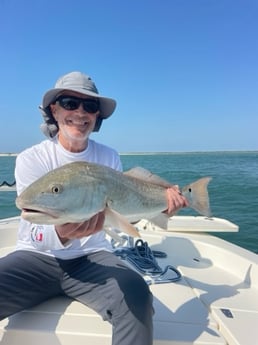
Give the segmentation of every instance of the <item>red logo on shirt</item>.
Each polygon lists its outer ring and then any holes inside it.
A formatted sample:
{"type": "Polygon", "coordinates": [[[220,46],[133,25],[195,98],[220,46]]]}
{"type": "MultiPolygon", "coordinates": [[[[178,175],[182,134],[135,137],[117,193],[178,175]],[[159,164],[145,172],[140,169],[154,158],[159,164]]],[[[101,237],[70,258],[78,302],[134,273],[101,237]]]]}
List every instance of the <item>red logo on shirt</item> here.
{"type": "Polygon", "coordinates": [[[39,232],[41,233],[37,233],[36,236],[36,241],[42,242],[43,238],[43,233],[39,232]]]}
{"type": "Polygon", "coordinates": [[[43,227],[39,225],[40,226],[33,226],[31,230],[31,238],[34,243],[34,241],[38,242],[42,242],[43,240],[43,227]]]}

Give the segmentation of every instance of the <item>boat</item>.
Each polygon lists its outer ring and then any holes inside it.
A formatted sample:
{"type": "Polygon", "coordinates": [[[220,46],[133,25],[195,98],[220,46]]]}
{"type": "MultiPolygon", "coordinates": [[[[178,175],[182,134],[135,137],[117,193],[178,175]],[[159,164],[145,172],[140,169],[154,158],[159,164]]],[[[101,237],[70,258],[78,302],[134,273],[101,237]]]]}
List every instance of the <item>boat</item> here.
{"type": "MultiPolygon", "coordinates": [[[[136,224],[140,234],[140,249],[145,245],[154,258],[161,272],[156,273],[145,271],[140,272],[126,256],[121,255],[121,259],[124,260],[146,278],[154,297],[154,345],[186,344],[205,345],[253,345],[258,343],[258,255],[222,239],[212,234],[218,232],[237,232],[239,227],[226,219],[176,215],[165,224],[157,225],[147,220],[143,219],[136,224]]],[[[10,317],[0,321],[0,345],[16,345],[20,344],[33,345],[68,345],[72,344],[111,345],[111,325],[92,310],[78,302],[64,297],[59,297],[47,301],[35,307],[18,313],[10,317]]],[[[0,256],[4,256],[15,248],[19,217],[0,219],[0,256]]],[[[139,248],[135,240],[118,232],[116,239],[110,237],[115,251],[119,254],[139,248]]]]}

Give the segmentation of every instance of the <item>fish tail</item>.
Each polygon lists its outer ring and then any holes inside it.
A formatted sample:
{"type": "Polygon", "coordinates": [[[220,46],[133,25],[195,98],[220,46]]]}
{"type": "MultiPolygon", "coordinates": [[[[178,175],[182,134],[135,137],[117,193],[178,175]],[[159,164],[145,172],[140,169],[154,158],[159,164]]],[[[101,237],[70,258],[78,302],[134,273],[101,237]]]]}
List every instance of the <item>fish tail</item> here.
{"type": "Polygon", "coordinates": [[[211,216],[211,213],[209,201],[209,196],[207,188],[208,184],[212,178],[210,177],[204,177],[186,186],[182,189],[182,193],[187,199],[189,203],[189,207],[193,208],[195,210],[202,215],[209,217],[211,216]]]}

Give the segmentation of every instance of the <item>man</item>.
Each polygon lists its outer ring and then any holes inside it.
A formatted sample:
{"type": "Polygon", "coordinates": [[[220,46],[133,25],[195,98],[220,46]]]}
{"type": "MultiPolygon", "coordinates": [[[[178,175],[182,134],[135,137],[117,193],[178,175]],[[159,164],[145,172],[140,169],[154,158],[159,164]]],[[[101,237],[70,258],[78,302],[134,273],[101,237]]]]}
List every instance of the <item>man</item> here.
{"type": "MultiPolygon", "coordinates": [[[[100,212],[85,222],[73,224],[53,225],[41,225],[33,224],[21,219],[18,234],[17,250],[0,260],[0,320],[20,311],[38,304],[56,295],[66,295],[87,305],[100,314],[104,320],[108,320],[113,325],[112,345],[152,345],[152,296],[147,285],[140,275],[129,268],[118,258],[114,255],[102,229],[104,222],[104,213],[100,212]]],[[[114,150],[89,139],[91,133],[100,129],[103,120],[109,117],[115,109],[116,103],[113,99],[101,96],[91,78],[79,72],[72,72],[60,78],[53,89],[47,91],[43,98],[42,111],[45,122],[41,129],[50,138],[22,152],[17,158],[15,172],[18,196],[29,185],[47,172],[72,161],[87,161],[105,165],[117,170],[122,170],[119,154],[114,150]]],[[[168,189],[168,212],[172,212],[188,204],[176,187],[168,189]]]]}

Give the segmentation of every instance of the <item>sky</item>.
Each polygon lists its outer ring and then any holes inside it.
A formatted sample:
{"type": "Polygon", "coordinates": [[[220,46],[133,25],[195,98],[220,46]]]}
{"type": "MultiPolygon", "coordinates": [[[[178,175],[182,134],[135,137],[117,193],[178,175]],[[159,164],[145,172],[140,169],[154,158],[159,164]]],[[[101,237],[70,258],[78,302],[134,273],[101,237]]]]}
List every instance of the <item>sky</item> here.
{"type": "Polygon", "coordinates": [[[46,139],[39,129],[42,119],[38,108],[46,91],[52,88],[59,77],[71,71],[81,71],[91,76],[101,94],[116,99],[117,107],[113,115],[103,122],[100,132],[93,134],[91,138],[114,148],[119,152],[156,152],[217,151],[232,150],[241,151],[258,150],[258,0],[252,0],[73,0],[0,0],[0,152],[19,152],[46,139]]]}

